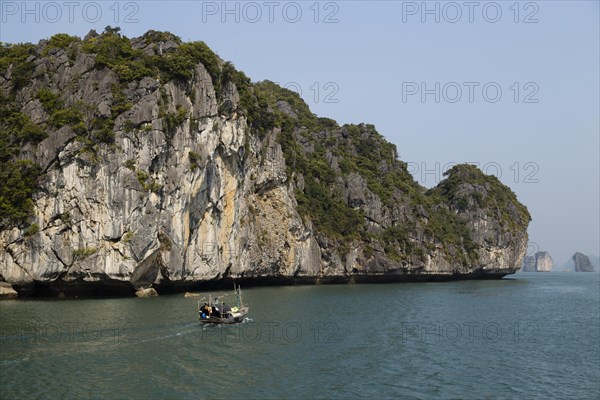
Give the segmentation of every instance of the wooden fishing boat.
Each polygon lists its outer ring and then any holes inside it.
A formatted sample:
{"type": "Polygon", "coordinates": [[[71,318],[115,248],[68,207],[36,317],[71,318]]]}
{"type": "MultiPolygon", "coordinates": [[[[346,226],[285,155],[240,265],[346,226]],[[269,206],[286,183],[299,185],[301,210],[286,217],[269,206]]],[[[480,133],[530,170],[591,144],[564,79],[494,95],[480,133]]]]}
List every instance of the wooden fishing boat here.
{"type": "Polygon", "coordinates": [[[223,300],[223,296],[214,299],[209,295],[208,303],[206,303],[201,307],[198,301],[198,313],[200,322],[206,324],[234,324],[242,322],[249,311],[249,307],[243,304],[243,301],[240,287],[234,288],[234,292],[236,297],[236,305],[230,308],[223,300]]]}

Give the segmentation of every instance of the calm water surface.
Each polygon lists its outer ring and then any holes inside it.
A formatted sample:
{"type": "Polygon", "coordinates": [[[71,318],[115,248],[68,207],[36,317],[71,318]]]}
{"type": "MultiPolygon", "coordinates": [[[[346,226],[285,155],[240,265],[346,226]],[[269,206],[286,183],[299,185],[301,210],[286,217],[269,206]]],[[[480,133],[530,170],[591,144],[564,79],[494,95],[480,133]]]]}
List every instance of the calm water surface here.
{"type": "Polygon", "coordinates": [[[197,299],[174,295],[148,299],[40,300],[2,301],[0,307],[0,399],[49,398],[192,398],[480,398],[597,398],[600,388],[600,274],[550,273],[520,273],[504,280],[434,283],[250,288],[244,291],[245,300],[251,307],[250,320],[236,326],[200,326],[196,320],[197,299]]]}

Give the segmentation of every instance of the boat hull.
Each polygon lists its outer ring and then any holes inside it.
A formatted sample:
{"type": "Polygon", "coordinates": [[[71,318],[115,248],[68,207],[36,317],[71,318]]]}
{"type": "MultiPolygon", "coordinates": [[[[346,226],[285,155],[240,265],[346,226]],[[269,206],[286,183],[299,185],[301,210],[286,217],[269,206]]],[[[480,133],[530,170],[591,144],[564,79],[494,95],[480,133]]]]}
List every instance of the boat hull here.
{"type": "Polygon", "coordinates": [[[205,318],[199,317],[199,321],[204,324],[234,324],[243,322],[243,321],[249,310],[249,307],[243,307],[240,311],[235,313],[231,316],[227,317],[215,317],[213,316],[205,318]]]}

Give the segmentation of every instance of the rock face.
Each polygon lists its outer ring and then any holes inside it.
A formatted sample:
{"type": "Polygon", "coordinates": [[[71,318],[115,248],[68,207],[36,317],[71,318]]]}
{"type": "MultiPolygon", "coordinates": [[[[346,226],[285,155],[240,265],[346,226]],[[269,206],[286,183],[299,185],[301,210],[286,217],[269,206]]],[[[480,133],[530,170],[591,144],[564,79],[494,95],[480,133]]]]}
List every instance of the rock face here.
{"type": "Polygon", "coordinates": [[[585,255],[581,253],[577,252],[572,257],[572,259],[574,263],[575,268],[575,272],[594,272],[594,268],[589,258],[585,255]]]}
{"type": "Polygon", "coordinates": [[[140,289],[135,292],[136,297],[145,298],[159,296],[155,289],[151,288],[146,288],[144,289],[140,289]]]}
{"type": "Polygon", "coordinates": [[[518,270],[526,250],[529,213],[508,188],[471,165],[455,165],[437,187],[427,191],[413,180],[394,147],[380,136],[372,125],[339,125],[334,121],[314,116],[299,96],[270,82],[251,83],[243,74],[217,57],[202,43],[183,43],[171,34],[152,32],[131,41],[111,31],[81,39],[61,34],[35,45],[13,46],[0,62],[0,90],[5,118],[0,122],[3,134],[1,195],[5,200],[0,226],[0,274],[20,291],[127,293],[151,285],[159,291],[193,289],[206,282],[252,281],[269,283],[389,280],[417,280],[502,277],[518,270]]]}
{"type": "Polygon", "coordinates": [[[1,282],[0,280],[0,300],[3,300],[14,299],[18,297],[18,293],[13,289],[12,285],[6,282],[1,282]]]}
{"type": "Polygon", "coordinates": [[[554,263],[552,258],[549,253],[545,251],[540,251],[542,252],[537,252],[535,256],[536,258],[536,271],[539,272],[548,272],[552,271],[552,270],[554,263]]]}
{"type": "MultiPolygon", "coordinates": [[[[561,265],[561,271],[568,272],[575,272],[575,265],[573,257],[569,257],[568,260],[561,265]]],[[[588,255],[587,255],[593,267],[596,272],[600,272],[600,268],[599,257],[592,254],[588,255]]]]}
{"type": "Polygon", "coordinates": [[[524,257],[523,261],[522,270],[524,272],[536,272],[536,260],[535,255],[531,256],[528,256],[524,257]]]}
{"type": "Polygon", "coordinates": [[[545,251],[540,251],[534,255],[525,257],[523,261],[523,265],[522,270],[526,272],[548,272],[552,271],[554,263],[549,253],[545,251]]]}

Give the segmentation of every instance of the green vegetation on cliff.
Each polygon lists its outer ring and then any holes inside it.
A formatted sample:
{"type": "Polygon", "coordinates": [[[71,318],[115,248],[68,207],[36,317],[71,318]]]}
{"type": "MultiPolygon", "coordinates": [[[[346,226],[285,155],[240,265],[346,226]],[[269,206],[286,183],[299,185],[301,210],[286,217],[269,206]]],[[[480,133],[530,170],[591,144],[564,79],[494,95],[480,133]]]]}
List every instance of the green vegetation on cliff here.
{"type": "Polygon", "coordinates": [[[29,83],[33,73],[34,64],[28,59],[35,54],[36,46],[32,44],[8,44],[0,43],[0,71],[8,71],[10,69],[12,88],[12,97],[20,89],[27,85],[29,83]]]}
{"type": "Polygon", "coordinates": [[[0,228],[23,223],[33,209],[32,195],[37,189],[37,184],[41,169],[35,162],[24,160],[14,160],[21,148],[28,144],[35,144],[47,137],[46,132],[39,126],[31,121],[29,117],[20,111],[13,102],[0,94],[0,228]]]}
{"type": "Polygon", "coordinates": [[[98,68],[107,67],[117,74],[121,82],[125,83],[140,80],[145,77],[160,78],[164,82],[174,80],[186,83],[193,77],[195,67],[199,64],[204,65],[212,79],[217,93],[219,93],[220,85],[220,75],[219,60],[215,53],[203,42],[196,42],[182,43],[178,37],[168,33],[150,31],[143,36],[147,45],[152,45],[154,52],[147,52],[138,48],[134,48],[130,39],[120,34],[120,29],[107,27],[101,35],[91,37],[83,41],[82,52],[95,55],[95,61],[98,68]],[[162,43],[172,42],[176,46],[170,51],[163,52],[162,43]]]}
{"type": "Polygon", "coordinates": [[[16,224],[24,223],[32,211],[34,206],[32,196],[37,189],[38,179],[40,175],[40,168],[37,164],[27,160],[13,161],[3,162],[0,171],[0,228],[2,228],[16,224]]]}
{"type": "Polygon", "coordinates": [[[513,232],[519,229],[525,228],[531,219],[530,215],[526,207],[520,203],[510,188],[504,185],[494,176],[486,175],[474,165],[462,164],[453,167],[444,174],[446,178],[436,187],[428,192],[429,195],[451,205],[452,209],[463,212],[475,209],[484,209],[490,217],[499,218],[503,223],[505,230],[513,232]]]}

